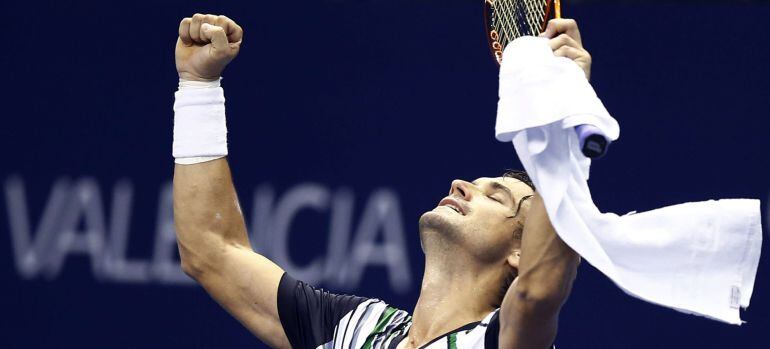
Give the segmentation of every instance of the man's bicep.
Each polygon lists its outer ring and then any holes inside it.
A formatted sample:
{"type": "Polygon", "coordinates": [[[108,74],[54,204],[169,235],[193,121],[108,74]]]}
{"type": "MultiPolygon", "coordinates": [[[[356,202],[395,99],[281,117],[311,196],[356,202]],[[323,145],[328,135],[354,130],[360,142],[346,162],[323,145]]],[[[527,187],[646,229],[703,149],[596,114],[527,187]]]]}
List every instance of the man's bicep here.
{"type": "Polygon", "coordinates": [[[536,327],[508,325],[499,327],[498,334],[499,345],[495,348],[518,349],[540,349],[553,348],[553,344],[557,329],[557,324],[556,317],[550,321],[545,322],[536,327]]]}
{"type": "Polygon", "coordinates": [[[223,247],[221,265],[212,271],[201,276],[198,280],[210,295],[224,308],[252,333],[264,342],[274,348],[291,348],[280,321],[277,303],[277,294],[281,278],[284,273],[282,269],[271,261],[247,248],[231,245],[223,247]]]}
{"type": "Polygon", "coordinates": [[[552,348],[557,331],[559,311],[561,304],[558,300],[539,300],[535,302],[525,299],[518,294],[515,282],[508,291],[505,297],[499,313],[499,348],[526,349],[537,349],[552,348]]]}

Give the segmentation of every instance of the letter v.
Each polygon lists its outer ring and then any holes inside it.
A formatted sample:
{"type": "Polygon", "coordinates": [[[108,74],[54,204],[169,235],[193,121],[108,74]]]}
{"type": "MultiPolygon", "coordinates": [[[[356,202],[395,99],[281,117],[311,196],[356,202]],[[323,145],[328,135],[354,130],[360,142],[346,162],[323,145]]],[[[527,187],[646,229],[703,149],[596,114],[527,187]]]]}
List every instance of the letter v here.
{"type": "Polygon", "coordinates": [[[6,180],[4,188],[11,235],[11,239],[17,271],[23,278],[28,279],[35,277],[46,263],[41,259],[49,255],[46,251],[50,248],[54,238],[56,226],[64,207],[69,201],[71,191],[70,181],[65,178],[58,179],[53,186],[45,209],[34,236],[34,245],[31,241],[30,217],[29,217],[23,181],[17,176],[12,176],[6,180]]]}

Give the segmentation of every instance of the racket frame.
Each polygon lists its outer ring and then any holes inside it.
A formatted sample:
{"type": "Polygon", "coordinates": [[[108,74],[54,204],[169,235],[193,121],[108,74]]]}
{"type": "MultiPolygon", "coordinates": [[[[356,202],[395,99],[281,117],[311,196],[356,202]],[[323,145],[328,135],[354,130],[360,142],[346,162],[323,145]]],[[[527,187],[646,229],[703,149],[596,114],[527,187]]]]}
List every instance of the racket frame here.
{"type": "MultiPolygon", "coordinates": [[[[499,0],[484,0],[484,23],[489,47],[493,57],[498,64],[501,64],[503,56],[503,52],[504,48],[498,40],[499,38],[499,34],[496,30],[492,28],[490,23],[491,15],[494,10],[494,3],[499,0]]],[[[552,11],[556,12],[554,18],[561,18],[561,11],[560,0],[546,0],[546,9],[544,12],[543,22],[540,29],[540,33],[544,31],[546,27],[552,11]]]]}

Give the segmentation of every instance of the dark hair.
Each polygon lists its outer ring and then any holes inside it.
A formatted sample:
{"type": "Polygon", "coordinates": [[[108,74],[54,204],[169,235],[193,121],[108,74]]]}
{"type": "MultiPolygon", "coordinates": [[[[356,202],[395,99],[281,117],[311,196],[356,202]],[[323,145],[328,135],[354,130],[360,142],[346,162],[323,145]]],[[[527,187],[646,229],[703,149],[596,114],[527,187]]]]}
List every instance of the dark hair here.
{"type": "MultiPolygon", "coordinates": [[[[518,170],[514,170],[508,169],[501,177],[508,178],[512,178],[517,179],[529,186],[534,192],[535,189],[534,184],[527,173],[524,171],[518,170]]],[[[511,271],[504,279],[501,285],[500,295],[499,300],[495,306],[500,307],[505,296],[508,290],[515,279],[519,274],[515,271],[511,271]]],[[[523,229],[523,227],[514,232],[514,234],[520,236],[523,229]]]]}
{"type": "Polygon", "coordinates": [[[502,178],[512,178],[517,179],[529,186],[534,192],[535,188],[534,184],[529,176],[526,171],[508,169],[503,173],[502,178]]]}

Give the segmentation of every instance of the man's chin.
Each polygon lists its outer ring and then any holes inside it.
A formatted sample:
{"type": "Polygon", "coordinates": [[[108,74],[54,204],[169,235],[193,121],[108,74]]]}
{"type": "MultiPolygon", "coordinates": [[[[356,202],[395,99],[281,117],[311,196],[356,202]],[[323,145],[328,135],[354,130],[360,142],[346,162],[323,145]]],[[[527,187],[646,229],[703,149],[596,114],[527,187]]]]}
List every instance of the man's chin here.
{"type": "Polygon", "coordinates": [[[453,250],[451,246],[455,244],[460,234],[460,223],[457,219],[460,215],[450,209],[445,210],[438,208],[424,213],[419,220],[419,229],[421,246],[426,256],[431,251],[444,253],[450,250],[453,250]]]}
{"type": "Polygon", "coordinates": [[[450,209],[438,207],[430,211],[425,212],[419,219],[420,230],[426,229],[431,230],[438,230],[442,231],[448,229],[450,229],[457,224],[453,216],[458,214],[450,209]]]}

